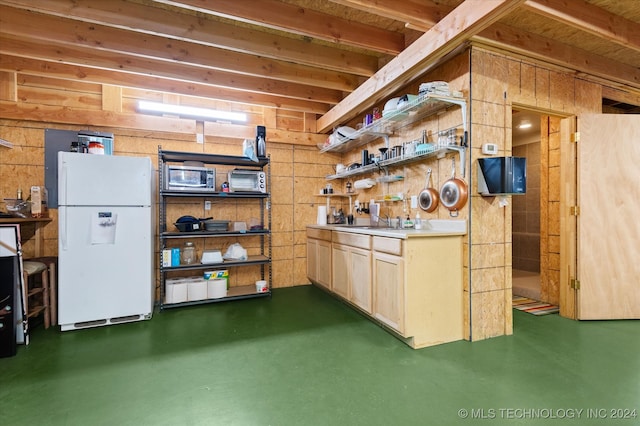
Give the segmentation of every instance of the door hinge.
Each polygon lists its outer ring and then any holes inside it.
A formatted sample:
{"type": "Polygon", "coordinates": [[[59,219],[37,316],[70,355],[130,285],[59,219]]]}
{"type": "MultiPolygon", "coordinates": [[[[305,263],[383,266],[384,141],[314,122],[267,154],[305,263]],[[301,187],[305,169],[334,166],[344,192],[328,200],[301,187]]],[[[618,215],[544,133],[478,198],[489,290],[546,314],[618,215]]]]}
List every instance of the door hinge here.
{"type": "Polygon", "coordinates": [[[578,279],[572,278],[570,280],[569,286],[570,284],[570,288],[578,290],[580,289],[580,282],[578,279]]]}
{"type": "Polygon", "coordinates": [[[578,206],[571,206],[570,209],[570,214],[574,216],[579,216],[580,214],[580,207],[578,206]]]}
{"type": "Polygon", "coordinates": [[[571,136],[571,141],[572,143],[576,143],[580,141],[580,132],[574,132],[571,136]]]}

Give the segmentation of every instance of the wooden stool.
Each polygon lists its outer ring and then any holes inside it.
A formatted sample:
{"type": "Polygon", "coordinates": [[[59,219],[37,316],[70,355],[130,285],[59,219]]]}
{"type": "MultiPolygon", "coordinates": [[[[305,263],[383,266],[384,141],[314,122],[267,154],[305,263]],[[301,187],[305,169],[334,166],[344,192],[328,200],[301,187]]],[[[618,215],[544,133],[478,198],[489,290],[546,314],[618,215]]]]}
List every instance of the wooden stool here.
{"type": "Polygon", "coordinates": [[[49,307],[50,302],[49,293],[49,268],[45,263],[33,261],[23,261],[24,279],[24,309],[27,314],[27,321],[42,314],[44,317],[44,326],[46,330],[50,325],[51,314],[49,307]]]}
{"type": "Polygon", "coordinates": [[[57,269],[58,256],[46,256],[42,257],[38,257],[26,259],[27,261],[40,262],[48,266],[48,284],[49,303],[50,321],[50,325],[55,326],[57,325],[57,269]]]}

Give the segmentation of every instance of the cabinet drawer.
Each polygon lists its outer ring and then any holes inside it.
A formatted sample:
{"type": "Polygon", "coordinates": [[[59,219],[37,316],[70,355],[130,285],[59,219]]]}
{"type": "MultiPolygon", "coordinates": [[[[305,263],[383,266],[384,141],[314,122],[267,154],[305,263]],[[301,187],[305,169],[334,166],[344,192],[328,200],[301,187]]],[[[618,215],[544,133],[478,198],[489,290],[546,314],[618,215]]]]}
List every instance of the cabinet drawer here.
{"type": "Polygon", "coordinates": [[[370,250],[371,248],[371,236],[367,235],[359,234],[344,232],[339,232],[333,231],[333,242],[359,248],[370,250]]]}
{"type": "Polygon", "coordinates": [[[402,256],[402,240],[397,238],[393,238],[374,236],[373,239],[373,250],[380,252],[402,256]]]}
{"type": "Polygon", "coordinates": [[[327,230],[312,228],[307,228],[307,237],[309,238],[313,238],[327,241],[331,241],[332,240],[331,235],[332,231],[331,230],[327,230]]]}

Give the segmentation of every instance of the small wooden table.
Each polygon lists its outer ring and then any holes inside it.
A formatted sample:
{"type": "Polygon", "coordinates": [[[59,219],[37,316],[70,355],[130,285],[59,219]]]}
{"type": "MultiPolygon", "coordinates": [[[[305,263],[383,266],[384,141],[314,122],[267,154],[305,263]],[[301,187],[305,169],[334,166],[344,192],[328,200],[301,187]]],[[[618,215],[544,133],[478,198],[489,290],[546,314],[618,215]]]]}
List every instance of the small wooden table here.
{"type": "MultiPolygon", "coordinates": [[[[0,224],[8,224],[17,225],[34,224],[35,232],[34,230],[35,244],[35,257],[40,257],[44,256],[43,252],[44,244],[44,234],[42,231],[42,227],[53,220],[50,218],[0,218],[0,224]]],[[[24,238],[24,234],[25,233],[21,232],[21,238],[24,238]]]]}

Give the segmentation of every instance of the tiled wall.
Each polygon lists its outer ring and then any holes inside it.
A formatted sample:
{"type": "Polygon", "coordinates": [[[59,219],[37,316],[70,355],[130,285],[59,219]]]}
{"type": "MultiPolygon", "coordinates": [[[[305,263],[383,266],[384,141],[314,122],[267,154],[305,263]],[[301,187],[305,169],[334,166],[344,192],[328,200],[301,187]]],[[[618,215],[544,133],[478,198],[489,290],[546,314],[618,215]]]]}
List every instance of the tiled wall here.
{"type": "Polygon", "coordinates": [[[532,272],[540,272],[540,176],[541,172],[540,157],[540,142],[534,142],[513,147],[513,157],[526,157],[527,167],[527,187],[526,194],[512,197],[512,210],[513,220],[512,224],[513,238],[512,268],[532,272]]]}

